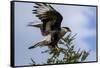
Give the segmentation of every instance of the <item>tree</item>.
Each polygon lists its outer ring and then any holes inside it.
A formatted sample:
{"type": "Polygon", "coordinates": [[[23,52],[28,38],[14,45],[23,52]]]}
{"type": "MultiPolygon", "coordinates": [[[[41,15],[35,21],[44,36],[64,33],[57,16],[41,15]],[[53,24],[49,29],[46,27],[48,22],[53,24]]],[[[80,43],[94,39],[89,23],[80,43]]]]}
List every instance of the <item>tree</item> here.
{"type": "MultiPolygon", "coordinates": [[[[46,63],[43,64],[66,64],[70,63],[83,62],[85,61],[89,54],[89,52],[84,50],[82,51],[80,51],[80,47],[78,50],[75,50],[75,46],[73,42],[75,39],[76,34],[72,36],[71,32],[70,34],[69,34],[65,37],[61,39],[58,43],[58,47],[56,48],[51,48],[48,46],[49,49],[45,51],[41,52],[42,53],[49,53],[50,57],[49,56],[46,63]],[[62,54],[64,56],[61,58],[58,57],[62,54]]],[[[33,63],[33,65],[39,65],[37,64],[36,64],[34,60],[34,63],[32,58],[31,60],[33,63]]],[[[42,45],[38,45],[39,47],[42,45]]]]}

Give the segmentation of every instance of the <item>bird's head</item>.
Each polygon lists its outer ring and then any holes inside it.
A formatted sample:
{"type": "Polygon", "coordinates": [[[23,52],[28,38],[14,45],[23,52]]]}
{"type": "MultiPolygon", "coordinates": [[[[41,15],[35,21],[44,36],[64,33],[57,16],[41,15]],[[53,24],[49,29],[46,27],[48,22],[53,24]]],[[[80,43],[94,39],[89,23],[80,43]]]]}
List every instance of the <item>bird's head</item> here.
{"type": "Polygon", "coordinates": [[[71,29],[68,27],[62,27],[65,32],[71,32],[71,29]]]}

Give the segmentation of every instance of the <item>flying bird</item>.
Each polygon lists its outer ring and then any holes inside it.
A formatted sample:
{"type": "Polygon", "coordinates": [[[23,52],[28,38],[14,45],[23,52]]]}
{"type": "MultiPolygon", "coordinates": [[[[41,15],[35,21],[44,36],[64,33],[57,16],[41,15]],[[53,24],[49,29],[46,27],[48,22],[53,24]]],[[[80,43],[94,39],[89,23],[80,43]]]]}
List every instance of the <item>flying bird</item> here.
{"type": "MultiPolygon", "coordinates": [[[[28,48],[30,49],[34,48],[38,46],[45,45],[51,45],[48,47],[55,47],[53,48],[57,47],[57,44],[60,39],[68,32],[71,32],[70,28],[66,27],[61,27],[61,30],[57,32],[52,32],[52,30],[50,34],[49,34],[42,40],[36,44],[28,48]]],[[[43,24],[39,24],[33,25],[32,24],[28,26],[35,27],[41,29],[41,28],[43,24]]]]}
{"type": "Polygon", "coordinates": [[[63,19],[63,16],[50,5],[45,3],[34,3],[37,5],[33,7],[36,9],[33,10],[33,14],[35,14],[37,18],[38,17],[40,19],[41,23],[39,24],[33,25],[35,24],[31,24],[28,26],[36,27],[40,29],[42,35],[47,37],[45,38],[44,39],[33,46],[29,47],[29,49],[31,49],[38,46],[39,45],[50,45],[52,47],[56,48],[57,46],[58,41],[68,32],[72,32],[71,31],[69,27],[61,27],[61,23],[63,19]]]}

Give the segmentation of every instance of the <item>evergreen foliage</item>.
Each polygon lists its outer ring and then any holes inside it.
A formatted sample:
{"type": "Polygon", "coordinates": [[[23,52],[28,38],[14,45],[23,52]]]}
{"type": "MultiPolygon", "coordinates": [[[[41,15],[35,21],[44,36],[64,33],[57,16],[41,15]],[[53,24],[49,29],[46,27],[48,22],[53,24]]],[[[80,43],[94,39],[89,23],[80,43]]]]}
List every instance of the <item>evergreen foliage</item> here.
{"type": "MultiPolygon", "coordinates": [[[[61,39],[58,43],[58,47],[57,48],[53,48],[49,46],[48,45],[48,50],[41,52],[42,53],[49,53],[50,57],[48,57],[47,62],[43,64],[66,64],[80,62],[84,62],[88,56],[89,54],[90,53],[84,50],[83,51],[79,50],[82,48],[80,48],[77,50],[75,50],[75,46],[73,42],[75,39],[76,34],[72,36],[71,32],[70,34],[69,34],[64,38],[61,39]],[[63,55],[63,57],[59,57],[62,55],[63,55]]],[[[31,60],[34,66],[35,65],[39,65],[41,64],[36,64],[34,60],[31,58],[31,60]]],[[[38,45],[39,48],[41,45],[38,45]]],[[[43,44],[42,46],[44,47],[43,44]]]]}

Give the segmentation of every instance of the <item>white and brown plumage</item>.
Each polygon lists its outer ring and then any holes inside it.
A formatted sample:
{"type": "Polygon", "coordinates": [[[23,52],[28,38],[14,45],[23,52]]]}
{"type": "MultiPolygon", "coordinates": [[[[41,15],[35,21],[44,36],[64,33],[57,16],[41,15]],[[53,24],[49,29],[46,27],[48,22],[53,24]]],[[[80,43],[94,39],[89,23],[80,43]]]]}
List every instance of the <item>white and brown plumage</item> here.
{"type": "Polygon", "coordinates": [[[29,49],[33,48],[37,45],[49,45],[53,47],[56,47],[58,42],[67,32],[72,31],[67,27],[61,27],[61,23],[63,18],[62,15],[51,6],[49,4],[43,3],[34,3],[37,5],[33,7],[36,9],[33,10],[33,14],[35,14],[37,18],[38,17],[41,21],[42,23],[34,25],[30,24],[32,25],[28,25],[31,26],[35,27],[40,28],[41,32],[43,36],[45,36],[47,37],[43,40],[37,43],[36,45],[29,47],[29,49]]]}

